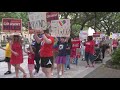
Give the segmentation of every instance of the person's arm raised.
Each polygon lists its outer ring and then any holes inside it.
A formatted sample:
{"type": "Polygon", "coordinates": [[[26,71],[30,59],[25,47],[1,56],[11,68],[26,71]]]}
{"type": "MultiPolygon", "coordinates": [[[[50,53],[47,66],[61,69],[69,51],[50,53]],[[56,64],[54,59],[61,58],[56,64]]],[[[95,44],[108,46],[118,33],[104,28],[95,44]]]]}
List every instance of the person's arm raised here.
{"type": "Polygon", "coordinates": [[[37,43],[40,43],[42,39],[38,37],[36,30],[34,30],[34,37],[37,43]]]}
{"type": "Polygon", "coordinates": [[[40,32],[44,41],[46,42],[44,43],[51,44],[52,42],[52,40],[47,38],[44,32],[44,30],[40,30],[40,32]]]}
{"type": "Polygon", "coordinates": [[[42,37],[44,41],[45,39],[45,43],[50,44],[52,43],[52,40],[47,38],[44,33],[43,35],[42,33],[42,37]]]}

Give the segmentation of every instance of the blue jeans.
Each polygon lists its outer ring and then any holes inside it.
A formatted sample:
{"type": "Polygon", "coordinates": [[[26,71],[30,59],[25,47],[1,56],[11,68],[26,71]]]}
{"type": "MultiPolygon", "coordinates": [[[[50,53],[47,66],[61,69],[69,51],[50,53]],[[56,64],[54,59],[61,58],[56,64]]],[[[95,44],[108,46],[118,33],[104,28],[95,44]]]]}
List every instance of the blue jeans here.
{"type": "Polygon", "coordinates": [[[66,55],[66,60],[65,69],[67,69],[67,67],[70,67],[70,55],[66,55]]]}
{"type": "Polygon", "coordinates": [[[85,59],[89,65],[89,60],[93,63],[95,59],[95,56],[87,52],[85,52],[85,59]]]}
{"type": "Polygon", "coordinates": [[[78,58],[76,56],[73,61],[73,63],[77,65],[78,63],[78,58]]]}

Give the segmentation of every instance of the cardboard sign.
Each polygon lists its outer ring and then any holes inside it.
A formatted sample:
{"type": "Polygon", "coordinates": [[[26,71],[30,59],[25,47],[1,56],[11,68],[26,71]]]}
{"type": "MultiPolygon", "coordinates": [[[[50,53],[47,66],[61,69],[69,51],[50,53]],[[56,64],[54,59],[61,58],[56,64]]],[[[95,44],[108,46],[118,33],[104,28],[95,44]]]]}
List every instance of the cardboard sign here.
{"type": "Polygon", "coordinates": [[[70,35],[70,19],[64,19],[60,20],[52,20],[51,23],[51,35],[54,37],[69,37],[70,35]]]}
{"type": "Polygon", "coordinates": [[[85,31],[80,31],[79,37],[81,41],[82,40],[86,39],[87,40],[88,35],[88,31],[87,30],[85,31]]]}
{"type": "Polygon", "coordinates": [[[112,35],[112,39],[116,39],[120,36],[116,33],[113,33],[112,35]]]}
{"type": "Polygon", "coordinates": [[[2,32],[16,32],[20,33],[22,29],[22,20],[21,19],[7,18],[3,18],[2,21],[2,32]]]}
{"type": "Polygon", "coordinates": [[[80,52],[79,54],[80,50],[80,40],[72,40],[72,44],[71,55],[72,58],[79,57],[80,57],[80,52]]]}
{"type": "Polygon", "coordinates": [[[48,23],[51,23],[52,20],[58,20],[59,18],[59,13],[57,12],[47,12],[46,14],[46,18],[48,23]]]}
{"type": "Polygon", "coordinates": [[[100,37],[100,32],[95,32],[94,34],[93,32],[93,37],[100,37]]]}
{"type": "MultiPolygon", "coordinates": [[[[29,34],[33,34],[34,32],[34,31],[31,26],[29,21],[28,24],[28,28],[29,34]]],[[[38,30],[35,32],[40,33],[40,31],[38,30]]]]}
{"type": "Polygon", "coordinates": [[[31,27],[33,28],[31,29],[38,30],[46,30],[47,28],[46,14],[46,12],[29,12],[28,14],[31,27]]]}
{"type": "Polygon", "coordinates": [[[59,18],[59,13],[57,12],[48,12],[46,13],[47,25],[47,29],[48,27],[50,34],[52,32],[51,29],[51,21],[54,20],[58,20],[59,18]]]}

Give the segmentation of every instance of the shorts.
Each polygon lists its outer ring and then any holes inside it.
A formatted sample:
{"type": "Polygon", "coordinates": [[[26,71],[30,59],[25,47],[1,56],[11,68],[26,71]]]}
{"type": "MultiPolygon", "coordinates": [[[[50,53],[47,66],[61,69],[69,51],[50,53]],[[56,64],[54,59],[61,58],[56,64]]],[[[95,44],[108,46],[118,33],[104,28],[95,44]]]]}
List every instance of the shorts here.
{"type": "Polygon", "coordinates": [[[41,57],[41,67],[50,68],[52,67],[53,63],[53,57],[41,57]]]}
{"type": "Polygon", "coordinates": [[[10,57],[5,57],[5,62],[10,62],[10,57]]]}
{"type": "Polygon", "coordinates": [[[28,64],[28,69],[29,71],[33,71],[34,69],[34,64],[28,64]]]}
{"type": "Polygon", "coordinates": [[[56,63],[59,64],[65,64],[66,62],[66,56],[58,56],[56,59],[56,63]]]}

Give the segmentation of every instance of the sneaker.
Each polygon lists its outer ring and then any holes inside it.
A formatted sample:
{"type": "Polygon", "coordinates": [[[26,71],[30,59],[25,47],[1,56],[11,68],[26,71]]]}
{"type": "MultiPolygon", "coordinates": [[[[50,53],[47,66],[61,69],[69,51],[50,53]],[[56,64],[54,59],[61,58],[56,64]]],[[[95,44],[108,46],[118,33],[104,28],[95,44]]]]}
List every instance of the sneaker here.
{"type": "Polygon", "coordinates": [[[11,74],[11,71],[7,71],[7,72],[3,74],[5,75],[11,74]]]}
{"type": "Polygon", "coordinates": [[[60,77],[62,74],[61,70],[59,73],[60,77]]]}

